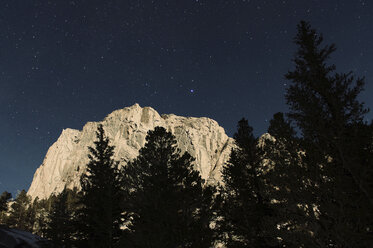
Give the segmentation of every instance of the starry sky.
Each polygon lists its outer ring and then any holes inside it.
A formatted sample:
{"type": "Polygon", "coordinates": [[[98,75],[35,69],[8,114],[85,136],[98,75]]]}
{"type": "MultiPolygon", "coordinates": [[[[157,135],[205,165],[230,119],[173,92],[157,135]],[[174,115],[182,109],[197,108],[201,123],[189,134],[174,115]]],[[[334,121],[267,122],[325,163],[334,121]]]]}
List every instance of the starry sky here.
{"type": "MultiPolygon", "coordinates": [[[[185,116],[205,116],[217,120],[230,136],[234,133],[237,121],[244,116],[254,128],[256,136],[264,133],[274,112],[287,111],[284,96],[287,83],[283,75],[294,66],[291,61],[296,48],[292,41],[296,31],[296,24],[301,20],[309,21],[313,27],[322,32],[327,43],[336,43],[338,49],[333,55],[331,62],[335,63],[339,72],[351,70],[358,75],[366,77],[366,90],[360,97],[369,107],[373,107],[373,45],[373,3],[369,1],[321,0],[266,0],[136,0],[126,1],[64,0],[48,1],[2,0],[0,6],[0,191],[8,190],[14,194],[19,189],[28,189],[35,171],[41,163],[48,149],[58,138],[63,128],[81,129],[87,121],[99,121],[114,110],[138,103],[142,106],[151,106],[161,113],[172,113],[185,116]]],[[[372,119],[372,113],[366,117],[372,119]]]]}

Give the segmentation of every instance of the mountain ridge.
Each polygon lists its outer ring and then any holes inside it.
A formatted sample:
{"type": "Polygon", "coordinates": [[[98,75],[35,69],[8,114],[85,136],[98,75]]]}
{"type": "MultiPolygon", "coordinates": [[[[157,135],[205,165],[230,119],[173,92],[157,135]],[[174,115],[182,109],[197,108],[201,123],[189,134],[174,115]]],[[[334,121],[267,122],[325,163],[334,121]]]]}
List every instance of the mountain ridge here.
{"type": "Polygon", "coordinates": [[[43,199],[62,191],[64,187],[71,188],[75,187],[80,188],[80,175],[84,173],[88,159],[88,146],[92,146],[96,138],[95,132],[98,124],[102,124],[105,131],[110,140],[110,144],[115,146],[115,151],[114,159],[120,161],[121,166],[136,157],[140,148],[144,146],[147,132],[157,126],[162,126],[175,135],[178,145],[182,152],[186,151],[196,158],[195,169],[199,170],[203,179],[211,183],[220,181],[220,170],[229,158],[230,151],[234,146],[234,140],[227,136],[224,129],[215,120],[205,117],[185,117],[172,114],[160,114],[151,107],[141,107],[138,103],[131,106],[116,110],[107,115],[101,122],[88,122],[79,130],[68,128],[64,129],[55,143],[49,148],[43,161],[35,173],[28,194],[33,198],[43,199]]]}

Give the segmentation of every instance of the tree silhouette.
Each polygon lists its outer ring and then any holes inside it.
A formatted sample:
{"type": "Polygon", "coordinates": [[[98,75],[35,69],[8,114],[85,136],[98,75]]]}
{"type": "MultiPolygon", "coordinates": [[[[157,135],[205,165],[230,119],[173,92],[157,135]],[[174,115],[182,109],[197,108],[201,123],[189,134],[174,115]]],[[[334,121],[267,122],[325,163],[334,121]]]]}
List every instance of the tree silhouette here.
{"type": "Polygon", "coordinates": [[[217,221],[220,233],[227,247],[269,247],[276,246],[277,241],[269,235],[269,226],[266,226],[266,218],[272,215],[273,212],[268,201],[264,196],[262,157],[261,151],[258,147],[258,141],[252,133],[253,129],[248,124],[247,119],[243,119],[238,122],[237,134],[235,133],[234,138],[238,147],[232,150],[229,162],[223,169],[222,174],[224,186],[220,189],[219,212],[221,219],[217,221]]]}
{"type": "Polygon", "coordinates": [[[12,228],[16,228],[21,230],[33,232],[34,217],[31,205],[31,197],[27,195],[27,191],[23,190],[18,193],[18,194],[16,198],[12,204],[11,205],[9,211],[9,216],[6,217],[5,220],[6,225],[12,228]]]}
{"type": "Polygon", "coordinates": [[[296,133],[291,124],[282,113],[276,113],[271,121],[268,130],[270,136],[265,139],[262,147],[264,156],[267,160],[268,171],[265,175],[266,185],[266,197],[272,201],[272,207],[276,210],[276,214],[269,219],[269,225],[278,227],[273,230],[272,236],[281,238],[281,245],[288,247],[317,247],[317,244],[311,234],[315,232],[314,228],[317,222],[317,218],[313,209],[315,186],[311,180],[312,176],[307,169],[307,162],[304,158],[304,152],[301,147],[300,140],[296,135],[296,133]]]}
{"type": "Polygon", "coordinates": [[[373,241],[368,230],[372,230],[373,196],[366,173],[372,171],[371,149],[371,128],[363,121],[365,115],[368,111],[358,99],[358,97],[364,86],[364,79],[360,78],[356,79],[351,73],[335,73],[336,65],[328,65],[327,60],[335,50],[335,45],[322,46],[323,36],[310,27],[308,23],[302,21],[298,26],[298,32],[295,38],[298,49],[294,59],[295,69],[286,73],[286,78],[291,81],[286,94],[286,100],[291,110],[289,114],[290,119],[295,121],[302,135],[302,146],[305,151],[305,159],[314,184],[318,185],[315,200],[319,222],[319,230],[314,234],[321,247],[333,245],[335,247],[365,247],[373,241]]]}
{"type": "Polygon", "coordinates": [[[8,207],[8,202],[11,198],[12,197],[11,193],[10,193],[6,191],[5,191],[1,194],[0,199],[0,212],[3,211],[7,211],[8,207]]]}
{"type": "Polygon", "coordinates": [[[162,248],[173,247],[211,247],[212,232],[210,228],[209,210],[213,191],[211,187],[203,188],[203,182],[198,171],[193,169],[193,158],[186,152],[181,155],[180,151],[176,146],[176,141],[174,136],[161,127],[155,127],[154,131],[149,131],[146,137],[146,144],[140,151],[138,157],[128,164],[124,169],[125,183],[128,195],[126,203],[126,212],[132,216],[133,220],[130,226],[131,233],[122,239],[123,246],[130,247],[157,247],[162,248]]]}
{"type": "Polygon", "coordinates": [[[73,247],[74,234],[73,221],[74,215],[75,205],[77,198],[77,192],[65,188],[61,193],[57,195],[55,200],[52,204],[51,210],[49,214],[49,220],[45,232],[45,237],[51,240],[52,244],[56,247],[73,247]]]}
{"type": "Polygon", "coordinates": [[[87,247],[113,247],[113,244],[118,240],[121,233],[122,217],[122,207],[121,202],[123,199],[121,192],[121,175],[118,169],[118,163],[112,159],[114,152],[114,146],[109,146],[109,140],[106,136],[102,125],[99,125],[96,133],[97,139],[94,143],[95,147],[89,147],[90,154],[88,156],[90,160],[87,166],[87,173],[82,175],[81,181],[82,191],[82,195],[79,202],[81,206],[77,212],[77,217],[76,228],[79,233],[79,238],[81,242],[78,246],[87,247]]]}
{"type": "Polygon", "coordinates": [[[5,191],[1,194],[0,199],[0,223],[5,223],[6,213],[8,210],[8,203],[9,201],[12,197],[11,193],[5,191]]]}

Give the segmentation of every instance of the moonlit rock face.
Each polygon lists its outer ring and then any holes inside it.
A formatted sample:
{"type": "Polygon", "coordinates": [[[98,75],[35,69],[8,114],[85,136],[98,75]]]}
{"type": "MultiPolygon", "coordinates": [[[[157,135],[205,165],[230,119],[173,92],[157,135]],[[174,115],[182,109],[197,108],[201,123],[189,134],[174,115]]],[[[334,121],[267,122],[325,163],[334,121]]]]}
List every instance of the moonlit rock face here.
{"type": "Polygon", "coordinates": [[[88,161],[88,146],[92,146],[96,138],[97,125],[102,124],[106,134],[110,140],[110,144],[115,146],[114,157],[121,165],[125,166],[127,161],[134,159],[138,154],[139,149],[144,146],[147,132],[158,126],[162,126],[176,137],[178,146],[182,152],[188,151],[195,159],[195,169],[199,170],[202,178],[211,183],[220,181],[222,166],[227,162],[231,150],[234,145],[234,141],[226,135],[224,129],[214,120],[207,118],[182,117],[170,114],[160,116],[155,110],[149,107],[142,108],[138,104],[112,112],[101,122],[89,122],[84,126],[82,131],[70,129],[65,129],[55,143],[50,147],[42,164],[36,171],[28,193],[33,199],[37,197],[41,199],[48,198],[51,194],[61,192],[65,186],[69,188],[80,187],[80,175],[85,172],[88,161]]]}

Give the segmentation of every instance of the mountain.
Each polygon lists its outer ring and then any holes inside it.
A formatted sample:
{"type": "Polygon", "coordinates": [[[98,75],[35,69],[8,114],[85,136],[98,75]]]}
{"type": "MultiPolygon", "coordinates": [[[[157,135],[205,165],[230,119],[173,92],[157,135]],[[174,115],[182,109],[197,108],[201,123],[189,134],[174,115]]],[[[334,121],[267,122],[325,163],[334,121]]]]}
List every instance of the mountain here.
{"type": "Polygon", "coordinates": [[[42,164],[35,172],[32,183],[28,191],[28,193],[33,199],[37,197],[41,199],[48,198],[51,194],[61,192],[66,185],[69,188],[80,187],[80,175],[85,172],[88,159],[88,146],[93,146],[93,143],[96,139],[96,131],[99,124],[103,125],[105,131],[111,142],[110,144],[115,146],[115,154],[114,159],[119,160],[121,165],[125,166],[126,162],[135,158],[138,154],[139,149],[144,146],[147,132],[157,126],[161,126],[172,132],[176,137],[178,145],[182,152],[186,151],[196,158],[195,165],[196,169],[200,171],[201,177],[211,184],[220,181],[220,170],[229,157],[230,152],[234,145],[233,139],[228,137],[222,127],[215,121],[211,119],[203,117],[199,118],[177,116],[173,114],[169,114],[161,115],[151,107],[140,107],[137,103],[136,105],[115,111],[110,114],[101,122],[88,122],[81,131],[72,129],[64,129],[58,139],[49,149],[42,164]]]}

